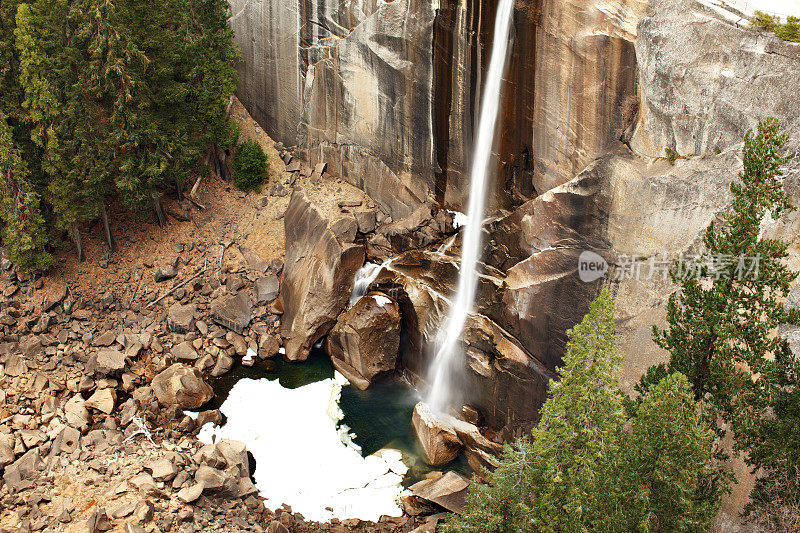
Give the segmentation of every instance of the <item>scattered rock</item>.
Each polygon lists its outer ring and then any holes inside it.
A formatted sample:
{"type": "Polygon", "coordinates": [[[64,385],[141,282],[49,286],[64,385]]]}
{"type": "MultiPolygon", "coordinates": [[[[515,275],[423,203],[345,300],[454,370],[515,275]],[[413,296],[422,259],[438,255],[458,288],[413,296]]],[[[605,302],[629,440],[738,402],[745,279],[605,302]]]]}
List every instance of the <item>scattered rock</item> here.
{"type": "Polygon", "coordinates": [[[166,281],[173,278],[177,276],[176,267],[169,265],[159,267],[154,276],[155,282],[161,282],[166,281]]]}
{"type": "Polygon", "coordinates": [[[193,330],[195,321],[196,306],[193,304],[183,305],[179,303],[174,303],[169,309],[167,317],[167,325],[170,330],[177,333],[187,333],[193,330]]]}
{"type": "Polygon", "coordinates": [[[244,292],[240,292],[235,295],[228,295],[220,297],[212,303],[212,317],[215,322],[237,333],[242,334],[244,330],[250,323],[252,310],[248,295],[244,292]]]}
{"type": "Polygon", "coordinates": [[[170,353],[175,360],[180,361],[193,361],[198,359],[199,355],[194,349],[191,342],[185,341],[176,345],[171,349],[170,353]]]}
{"type": "Polygon", "coordinates": [[[263,305],[273,301],[278,296],[280,289],[280,283],[276,275],[272,274],[267,276],[262,277],[256,280],[255,285],[255,305],[263,305]]]}
{"type": "Polygon", "coordinates": [[[40,474],[40,469],[44,467],[40,457],[38,448],[34,448],[29,450],[12,464],[6,467],[3,476],[3,480],[13,491],[19,491],[35,484],[35,480],[39,478],[40,474]]]}
{"type": "Polygon", "coordinates": [[[191,503],[197,500],[201,495],[204,489],[204,485],[201,483],[196,483],[196,484],[182,488],[177,494],[177,498],[181,501],[185,503],[191,503]]]}
{"type": "Polygon", "coordinates": [[[108,516],[104,508],[100,508],[91,515],[87,523],[87,528],[89,533],[97,533],[111,530],[113,528],[113,524],[111,520],[108,516]]]}
{"type": "Polygon", "coordinates": [[[106,347],[110,346],[116,342],[117,334],[114,330],[108,330],[93,339],[92,344],[94,346],[106,347]]]}
{"type": "Polygon", "coordinates": [[[177,475],[178,470],[174,463],[167,458],[161,458],[145,465],[145,468],[150,471],[153,479],[158,482],[166,482],[172,480],[177,475]]]}
{"type": "Polygon", "coordinates": [[[203,381],[200,372],[181,363],[176,363],[154,377],[151,386],[160,404],[166,407],[175,406],[185,409],[196,409],[200,407],[213,397],[213,391],[209,385],[203,381]]]}
{"type": "Polygon", "coordinates": [[[91,356],[86,366],[87,372],[96,375],[110,375],[120,373],[125,367],[126,357],[124,353],[115,349],[102,349],[91,356]]]}
{"type": "Polygon", "coordinates": [[[55,282],[48,286],[45,292],[43,304],[43,310],[46,312],[50,310],[63,301],[67,294],[67,287],[65,283],[55,282]]]}
{"type": "Polygon", "coordinates": [[[89,412],[85,406],[85,402],[83,398],[80,394],[77,394],[65,403],[65,415],[67,423],[72,427],[81,429],[88,426],[90,420],[90,416],[89,412]]]}
{"type": "Polygon", "coordinates": [[[96,390],[94,394],[89,399],[85,401],[84,406],[88,408],[92,408],[109,415],[114,409],[116,398],[116,394],[113,388],[104,388],[96,390]]]}

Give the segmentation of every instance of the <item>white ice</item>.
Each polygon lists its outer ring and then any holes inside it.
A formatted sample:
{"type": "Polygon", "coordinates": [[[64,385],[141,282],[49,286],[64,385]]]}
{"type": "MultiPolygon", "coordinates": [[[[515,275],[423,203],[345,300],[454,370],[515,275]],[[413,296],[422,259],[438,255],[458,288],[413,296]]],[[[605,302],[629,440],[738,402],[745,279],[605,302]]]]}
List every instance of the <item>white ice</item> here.
{"type": "Polygon", "coordinates": [[[337,373],[335,377],[294,389],[285,389],[278,381],[243,379],[236,383],[221,408],[228,421],[221,429],[208,424],[202,428],[199,437],[205,444],[221,438],[243,441],[256,460],[255,483],[270,509],[286,503],[309,520],[327,521],[334,517],[341,519],[352,518],[377,521],[381,515],[398,516],[402,514],[398,502],[403,490],[400,482],[407,469],[401,460],[403,455],[398,450],[384,449],[368,457],[362,457],[351,439],[348,428],[336,425],[343,416],[338,404],[341,388],[348,381],[337,373]]]}

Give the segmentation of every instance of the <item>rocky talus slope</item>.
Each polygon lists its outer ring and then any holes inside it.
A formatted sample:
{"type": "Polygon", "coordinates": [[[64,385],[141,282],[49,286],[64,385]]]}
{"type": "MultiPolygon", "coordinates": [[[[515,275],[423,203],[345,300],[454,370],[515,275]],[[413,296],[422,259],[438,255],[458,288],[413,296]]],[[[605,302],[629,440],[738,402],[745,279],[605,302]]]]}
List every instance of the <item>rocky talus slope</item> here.
{"type": "MultiPolygon", "coordinates": [[[[0,273],[0,531],[138,532],[242,531],[267,532],[358,531],[429,531],[453,503],[439,498],[465,489],[461,478],[432,477],[419,487],[428,498],[408,497],[405,517],[384,517],[377,523],[351,519],[322,524],[310,522],[287,506],[267,510],[252,481],[255,465],[242,442],[224,440],[205,446],[195,436],[204,423],[222,424],[223,414],[206,406],[213,401],[215,380],[240,364],[270,365],[283,342],[279,332],[284,318],[281,279],[283,275],[283,221],[292,187],[297,195],[326,199],[339,216],[356,204],[376,216],[363,192],[323,173],[284,172],[292,156],[278,150],[237,104],[235,112],[248,134],[267,146],[273,169],[271,178],[260,194],[243,195],[218,180],[205,181],[199,196],[205,210],[175,204],[166,210],[173,215],[165,231],[152,224],[115,226],[120,251],[111,255],[102,252],[100,235],[86,234],[89,262],[79,265],[66,253],[52,272],[44,278],[28,279],[3,260],[0,273]]],[[[257,423],[270,424],[267,411],[257,423]]]]}

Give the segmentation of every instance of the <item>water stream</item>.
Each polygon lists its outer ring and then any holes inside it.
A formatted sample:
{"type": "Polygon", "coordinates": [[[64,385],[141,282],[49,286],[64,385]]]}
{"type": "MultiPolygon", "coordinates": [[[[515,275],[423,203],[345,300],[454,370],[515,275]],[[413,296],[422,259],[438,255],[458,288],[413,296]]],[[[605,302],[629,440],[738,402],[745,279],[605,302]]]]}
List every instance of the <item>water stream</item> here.
{"type": "Polygon", "coordinates": [[[430,368],[428,377],[430,386],[426,400],[433,412],[445,412],[451,405],[455,389],[454,371],[460,355],[459,340],[469,314],[473,307],[478,280],[478,264],[481,248],[481,235],[487,185],[491,176],[490,163],[500,105],[503,77],[505,73],[514,0],[500,0],[496,17],[490,62],[483,91],[472,165],[469,200],[464,229],[458,283],[454,300],[437,339],[437,352],[430,368]]]}

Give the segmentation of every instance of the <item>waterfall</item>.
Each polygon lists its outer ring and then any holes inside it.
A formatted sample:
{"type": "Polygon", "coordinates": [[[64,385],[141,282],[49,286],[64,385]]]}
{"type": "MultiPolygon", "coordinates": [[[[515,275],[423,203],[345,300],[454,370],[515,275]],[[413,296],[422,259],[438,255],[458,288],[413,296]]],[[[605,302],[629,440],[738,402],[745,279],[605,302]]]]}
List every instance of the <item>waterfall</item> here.
{"type": "Polygon", "coordinates": [[[437,338],[437,352],[429,371],[430,390],[426,401],[434,413],[444,413],[452,400],[454,384],[453,379],[454,366],[459,355],[458,344],[468,316],[472,310],[478,281],[478,262],[480,258],[482,225],[487,183],[491,174],[489,166],[494,140],[507,55],[514,0],[500,0],[496,17],[490,62],[481,98],[480,113],[471,171],[471,182],[466,224],[463,230],[462,250],[457,289],[452,305],[437,338]]]}

